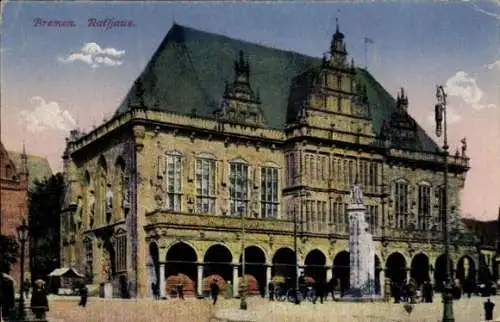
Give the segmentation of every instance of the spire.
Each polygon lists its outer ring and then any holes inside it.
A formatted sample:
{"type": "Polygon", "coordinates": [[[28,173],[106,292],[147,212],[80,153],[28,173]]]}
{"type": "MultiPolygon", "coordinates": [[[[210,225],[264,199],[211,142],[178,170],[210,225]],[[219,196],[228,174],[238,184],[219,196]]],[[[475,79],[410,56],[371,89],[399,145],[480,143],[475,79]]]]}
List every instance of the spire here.
{"type": "Polygon", "coordinates": [[[243,50],[240,50],[238,59],[235,62],[235,74],[236,78],[235,80],[236,82],[247,83],[249,82],[249,71],[250,67],[249,64],[248,59],[245,61],[244,53],[243,50]]]}
{"type": "Polygon", "coordinates": [[[336,17],[336,32],[337,34],[340,33],[339,30],[339,19],[340,18],[336,17]]]}
{"type": "Polygon", "coordinates": [[[28,167],[27,156],[25,142],[23,139],[23,144],[21,157],[22,161],[22,173],[27,175],[28,173],[28,167]]]}
{"type": "Polygon", "coordinates": [[[401,87],[400,91],[397,96],[397,104],[398,108],[399,108],[406,111],[408,107],[408,98],[405,94],[404,88],[401,87]]]}
{"type": "Polygon", "coordinates": [[[330,51],[331,56],[333,60],[336,64],[340,64],[344,66],[346,58],[347,54],[346,48],[344,42],[344,35],[340,30],[339,24],[339,20],[340,19],[336,18],[336,29],[335,33],[331,42],[330,51]]]}

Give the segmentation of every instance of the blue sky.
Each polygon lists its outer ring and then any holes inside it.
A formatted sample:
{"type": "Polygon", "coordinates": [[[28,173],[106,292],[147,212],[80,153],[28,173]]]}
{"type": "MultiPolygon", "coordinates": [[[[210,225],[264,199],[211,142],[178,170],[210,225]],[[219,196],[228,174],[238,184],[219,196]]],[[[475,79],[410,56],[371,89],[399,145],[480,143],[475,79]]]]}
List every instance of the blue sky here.
{"type": "Polygon", "coordinates": [[[490,142],[500,142],[499,85],[500,64],[487,68],[499,59],[499,42],[500,7],[490,2],[425,2],[413,3],[399,2],[355,4],[294,2],[290,3],[182,3],[152,2],[136,3],[56,2],[10,2],[3,7],[1,75],[2,87],[2,140],[8,149],[19,150],[24,139],[32,153],[48,157],[53,167],[58,170],[67,131],[75,125],[87,130],[112,114],[175,20],[179,24],[248,41],[319,57],[328,49],[335,26],[335,18],[339,17],[341,30],[345,33],[347,49],[358,65],[365,65],[363,37],[373,38],[374,44],[368,47],[368,70],[394,95],[402,85],[410,96],[410,113],[428,132],[434,129],[429,117],[435,102],[435,84],[448,85],[450,97],[450,139],[453,150],[463,136],[467,137],[472,166],[464,195],[464,209],[475,216],[494,217],[497,212],[500,184],[491,179],[500,176],[500,160],[499,143],[494,147],[490,142]],[[116,66],[99,65],[96,69],[83,61],[62,62],[88,43],[96,43],[103,49],[113,49],[124,54],[110,57],[120,63],[116,66]],[[88,27],[87,22],[90,18],[103,19],[133,20],[134,26],[108,29],[88,27]],[[73,20],[76,27],[34,27],[33,22],[37,17],[46,20],[73,20]],[[473,193],[483,186],[489,187],[485,197],[473,193]]]}

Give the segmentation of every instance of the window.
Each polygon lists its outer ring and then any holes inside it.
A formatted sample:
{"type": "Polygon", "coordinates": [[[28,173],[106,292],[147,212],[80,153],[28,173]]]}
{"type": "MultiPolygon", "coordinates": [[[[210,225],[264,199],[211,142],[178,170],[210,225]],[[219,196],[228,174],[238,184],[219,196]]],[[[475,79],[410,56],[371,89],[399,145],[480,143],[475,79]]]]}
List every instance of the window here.
{"type": "Polygon", "coordinates": [[[181,164],[182,156],[179,154],[168,154],[167,157],[167,177],[166,175],[167,183],[167,209],[174,211],[181,211],[181,164]]]}
{"type": "Polygon", "coordinates": [[[445,191],[443,186],[441,186],[437,189],[438,203],[438,212],[436,215],[436,228],[437,230],[441,230],[442,220],[445,210],[446,206],[446,200],[445,191]]]}
{"type": "Polygon", "coordinates": [[[431,213],[430,194],[430,186],[426,185],[419,185],[418,190],[418,205],[417,228],[420,230],[428,230],[428,221],[431,213]]]}
{"type": "Polygon", "coordinates": [[[338,76],[337,81],[337,86],[339,90],[342,90],[342,76],[338,76]]]}
{"type": "Polygon", "coordinates": [[[115,240],[116,246],[116,253],[115,251],[116,260],[115,258],[116,264],[116,271],[119,272],[126,272],[127,270],[127,263],[126,259],[127,255],[126,249],[127,251],[127,242],[126,233],[122,233],[118,235],[117,235],[115,240]]]}
{"type": "Polygon", "coordinates": [[[215,213],[215,160],[206,158],[200,158],[196,160],[196,194],[197,192],[196,201],[196,209],[197,213],[207,214],[208,213],[212,214],[215,213]]]}
{"type": "Polygon", "coordinates": [[[291,186],[291,185],[295,184],[297,177],[297,171],[296,166],[295,157],[293,153],[291,153],[287,155],[287,165],[286,169],[287,173],[287,186],[291,186]]]}
{"type": "Polygon", "coordinates": [[[394,200],[395,198],[395,210],[396,228],[405,228],[407,223],[408,203],[408,186],[406,182],[401,181],[395,183],[394,200]]]}
{"type": "Polygon", "coordinates": [[[376,188],[378,184],[378,176],[377,172],[378,164],[375,162],[371,162],[369,166],[369,185],[372,186],[373,189],[377,189],[376,188]]]}
{"type": "Polygon", "coordinates": [[[371,234],[375,235],[377,231],[378,225],[378,206],[368,206],[367,218],[367,222],[369,226],[369,230],[371,234]]]}
{"type": "Polygon", "coordinates": [[[278,169],[273,167],[265,167],[261,169],[261,218],[275,218],[277,217],[279,201],[278,198],[278,169]]]}
{"type": "Polygon", "coordinates": [[[327,109],[330,110],[334,110],[336,102],[335,97],[331,95],[328,95],[327,98],[327,109]]]}
{"type": "Polygon", "coordinates": [[[233,216],[241,216],[240,210],[241,211],[240,207],[243,207],[243,211],[246,212],[247,211],[246,202],[247,204],[248,186],[248,168],[247,164],[240,162],[234,162],[230,164],[230,176],[229,174],[230,184],[229,190],[230,196],[230,214],[233,216]]]}
{"type": "Polygon", "coordinates": [[[348,185],[353,185],[355,180],[355,161],[353,160],[349,160],[348,169],[348,185]]]}
{"type": "Polygon", "coordinates": [[[306,213],[305,223],[306,231],[310,231],[311,227],[312,213],[313,212],[312,201],[308,200],[306,202],[306,213]]]}
{"type": "Polygon", "coordinates": [[[342,101],[341,97],[337,97],[337,110],[338,112],[342,112],[342,101]]]}
{"type": "Polygon", "coordinates": [[[93,247],[92,240],[88,238],[84,241],[85,257],[85,266],[86,278],[88,283],[92,283],[93,281],[93,247]]]}

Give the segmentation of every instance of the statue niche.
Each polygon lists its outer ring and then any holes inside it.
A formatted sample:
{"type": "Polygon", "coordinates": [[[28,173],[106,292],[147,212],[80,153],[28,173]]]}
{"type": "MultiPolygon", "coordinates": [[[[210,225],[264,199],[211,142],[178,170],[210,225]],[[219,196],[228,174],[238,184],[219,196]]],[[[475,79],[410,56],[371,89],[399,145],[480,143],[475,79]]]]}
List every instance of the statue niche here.
{"type": "Polygon", "coordinates": [[[109,224],[111,220],[113,211],[113,193],[111,184],[107,184],[105,205],[106,221],[109,224]]]}
{"type": "Polygon", "coordinates": [[[81,228],[82,222],[83,203],[83,199],[82,196],[78,196],[77,199],[76,210],[73,216],[74,220],[74,222],[78,230],[81,228]]]}
{"type": "Polygon", "coordinates": [[[92,228],[93,228],[95,220],[95,212],[96,200],[95,193],[92,189],[90,192],[89,201],[89,208],[88,212],[89,216],[89,227],[92,228]]]}

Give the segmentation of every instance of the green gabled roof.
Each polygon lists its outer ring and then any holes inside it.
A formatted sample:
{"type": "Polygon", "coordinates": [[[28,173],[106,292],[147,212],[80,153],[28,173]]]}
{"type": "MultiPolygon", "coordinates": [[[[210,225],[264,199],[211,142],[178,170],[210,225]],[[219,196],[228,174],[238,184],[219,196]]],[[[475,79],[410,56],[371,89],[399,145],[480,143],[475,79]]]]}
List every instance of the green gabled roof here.
{"type": "MultiPolygon", "coordinates": [[[[287,119],[291,84],[296,77],[320,66],[322,59],[247,42],[174,24],[147,65],[140,77],[144,90],[143,98],[146,108],[165,110],[187,115],[194,114],[204,117],[215,117],[213,113],[220,105],[226,81],[232,82],[234,78],[234,63],[240,50],[243,50],[250,63],[250,82],[253,89],[259,90],[264,114],[269,128],[283,129],[287,119]]],[[[384,120],[389,120],[391,115],[396,109],[395,99],[364,69],[357,69],[357,78],[360,83],[366,85],[373,123],[373,128],[377,135],[384,120]]],[[[418,131],[418,145],[410,148],[434,152],[438,147],[419,126],[418,131]]],[[[116,112],[116,116],[126,112],[130,109],[129,103],[137,100],[134,84],[116,112]]]]}
{"type": "MultiPolygon", "coordinates": [[[[35,188],[35,181],[41,181],[50,177],[53,173],[51,168],[47,159],[38,156],[27,154],[27,165],[29,174],[28,181],[29,189],[35,188]]],[[[22,171],[23,168],[22,153],[10,151],[8,151],[9,156],[16,168],[18,173],[22,171]]]]}

